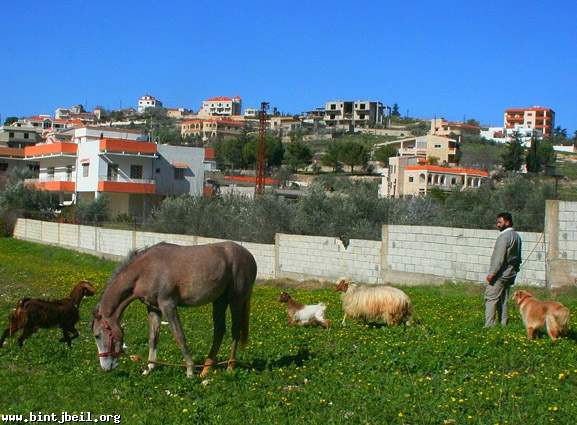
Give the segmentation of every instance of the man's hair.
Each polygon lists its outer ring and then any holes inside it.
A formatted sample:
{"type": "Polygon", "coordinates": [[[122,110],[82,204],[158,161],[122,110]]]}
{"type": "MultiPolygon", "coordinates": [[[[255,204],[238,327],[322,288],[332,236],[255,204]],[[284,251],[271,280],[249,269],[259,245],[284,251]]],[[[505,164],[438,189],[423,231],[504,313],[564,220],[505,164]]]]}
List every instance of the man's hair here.
{"type": "Polygon", "coordinates": [[[497,215],[497,218],[502,218],[507,221],[511,223],[512,226],[513,222],[513,219],[511,213],[507,212],[502,212],[497,215]]]}

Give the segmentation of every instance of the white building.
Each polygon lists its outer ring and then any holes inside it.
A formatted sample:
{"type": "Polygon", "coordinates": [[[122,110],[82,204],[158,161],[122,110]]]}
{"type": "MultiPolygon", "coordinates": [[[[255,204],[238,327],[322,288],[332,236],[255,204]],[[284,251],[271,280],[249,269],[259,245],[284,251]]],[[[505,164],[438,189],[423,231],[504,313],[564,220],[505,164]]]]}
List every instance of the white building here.
{"type": "Polygon", "coordinates": [[[146,216],[153,205],[159,202],[164,196],[187,193],[201,196],[204,180],[204,149],[161,145],[147,141],[146,136],[135,130],[104,127],[81,127],[63,131],[60,136],[69,136],[68,141],[55,141],[25,148],[25,156],[27,160],[40,162],[39,178],[29,181],[38,187],[56,193],[63,204],[94,200],[102,194],[106,194],[110,201],[111,215],[126,214],[139,218],[146,216]]]}
{"type": "Polygon", "coordinates": [[[247,119],[258,119],[259,117],[259,113],[260,113],[259,109],[253,108],[246,108],[243,115],[247,119]]]}
{"type": "Polygon", "coordinates": [[[522,145],[526,147],[530,146],[533,137],[540,139],[543,137],[543,133],[541,129],[531,127],[526,125],[520,124],[515,124],[510,128],[505,128],[505,137],[506,141],[510,141],[515,138],[516,134],[520,138],[522,145]]]}
{"type": "Polygon", "coordinates": [[[217,96],[203,101],[202,109],[198,112],[198,116],[214,116],[227,117],[241,115],[241,109],[242,101],[240,97],[236,96],[232,98],[225,96],[217,96]]]}
{"type": "Polygon", "coordinates": [[[162,108],[163,106],[162,102],[153,96],[147,94],[139,98],[138,103],[138,107],[137,109],[139,113],[143,113],[146,109],[151,108],[162,108]]]}
{"type": "Polygon", "coordinates": [[[481,129],[480,136],[487,140],[490,140],[499,143],[504,143],[508,140],[506,138],[505,127],[488,127],[481,129]]]}

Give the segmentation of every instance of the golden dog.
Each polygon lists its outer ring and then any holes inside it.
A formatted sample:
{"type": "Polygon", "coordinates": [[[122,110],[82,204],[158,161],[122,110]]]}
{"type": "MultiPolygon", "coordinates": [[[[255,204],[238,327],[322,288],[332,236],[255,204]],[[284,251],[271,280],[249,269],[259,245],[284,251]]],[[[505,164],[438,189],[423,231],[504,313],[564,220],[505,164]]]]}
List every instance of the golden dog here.
{"type": "Polygon", "coordinates": [[[533,339],[537,330],[546,326],[548,335],[554,341],[568,330],[570,312],[568,308],[558,302],[550,301],[541,301],[535,298],[530,292],[522,290],[516,290],[513,297],[518,307],[527,331],[527,335],[529,339],[533,339]]]}

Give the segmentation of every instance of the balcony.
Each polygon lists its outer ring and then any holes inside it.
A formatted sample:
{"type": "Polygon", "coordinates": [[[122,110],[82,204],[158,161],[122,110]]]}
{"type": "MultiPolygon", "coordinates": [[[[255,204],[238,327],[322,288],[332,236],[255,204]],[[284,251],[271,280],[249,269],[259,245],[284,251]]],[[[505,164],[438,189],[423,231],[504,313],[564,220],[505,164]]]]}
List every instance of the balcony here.
{"type": "Polygon", "coordinates": [[[75,158],[77,153],[78,145],[74,143],[67,143],[59,142],[57,143],[50,143],[40,144],[33,146],[25,147],[24,152],[26,159],[35,159],[53,157],[68,157],[75,158]]]}
{"type": "Polygon", "coordinates": [[[100,140],[99,149],[101,154],[112,154],[132,156],[141,156],[156,157],[157,149],[157,144],[150,142],[135,141],[123,139],[104,138],[100,140]]]}
{"type": "Polygon", "coordinates": [[[24,153],[24,148],[16,148],[4,147],[0,147],[0,158],[17,159],[23,159],[25,154],[24,153]]]}
{"type": "Polygon", "coordinates": [[[75,192],[75,182],[70,179],[73,177],[51,177],[50,176],[40,179],[26,179],[25,184],[33,185],[36,189],[49,191],[56,192],[75,192]]]}
{"type": "Polygon", "coordinates": [[[98,183],[98,191],[101,192],[126,193],[137,194],[153,194],[157,191],[154,179],[131,179],[127,181],[112,179],[114,178],[105,178],[101,177],[98,183]]]}

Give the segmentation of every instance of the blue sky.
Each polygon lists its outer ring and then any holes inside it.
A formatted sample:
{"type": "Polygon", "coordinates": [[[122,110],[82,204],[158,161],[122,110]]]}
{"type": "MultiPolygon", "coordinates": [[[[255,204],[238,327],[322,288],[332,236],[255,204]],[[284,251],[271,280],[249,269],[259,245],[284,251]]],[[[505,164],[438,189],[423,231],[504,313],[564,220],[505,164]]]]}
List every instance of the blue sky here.
{"type": "Polygon", "coordinates": [[[296,113],[319,106],[332,99],[378,99],[387,104],[398,103],[402,113],[427,118],[439,115],[451,120],[475,118],[486,124],[501,125],[504,108],[537,105],[553,107],[557,114],[557,123],[573,132],[577,126],[577,0],[544,1],[398,1],[266,2],[192,1],[49,1],[10,2],[9,19],[3,19],[0,28],[1,53],[0,58],[0,111],[1,117],[53,113],[55,108],[79,103],[110,108],[134,106],[140,94],[152,93],[170,107],[181,106],[198,109],[204,98],[219,95],[242,95],[243,107],[256,106],[265,99],[282,111],[296,113]]]}

